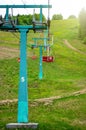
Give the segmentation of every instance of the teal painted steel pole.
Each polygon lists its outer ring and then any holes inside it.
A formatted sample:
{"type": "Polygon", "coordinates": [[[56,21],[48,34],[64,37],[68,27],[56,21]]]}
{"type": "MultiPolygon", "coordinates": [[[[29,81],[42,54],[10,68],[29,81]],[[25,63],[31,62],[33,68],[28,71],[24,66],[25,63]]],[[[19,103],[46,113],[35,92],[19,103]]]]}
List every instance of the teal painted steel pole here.
{"type": "Polygon", "coordinates": [[[28,92],[27,77],[27,57],[26,53],[27,55],[26,51],[27,37],[27,33],[28,29],[21,29],[19,30],[20,32],[20,72],[19,87],[18,102],[18,123],[27,123],[28,121],[28,92]]]}
{"type": "Polygon", "coordinates": [[[42,79],[43,75],[42,64],[42,46],[39,46],[40,55],[40,59],[39,68],[39,79],[42,79]]]}
{"type": "Polygon", "coordinates": [[[44,47],[45,45],[44,50],[46,51],[48,49],[46,49],[48,38],[48,30],[44,31],[44,47]]]}
{"type": "Polygon", "coordinates": [[[44,40],[44,51],[46,51],[47,41],[46,37],[44,40]]]}
{"type": "Polygon", "coordinates": [[[42,22],[42,8],[40,8],[40,22],[42,22]]]}
{"type": "Polygon", "coordinates": [[[9,18],[8,19],[9,15],[9,8],[7,6],[6,10],[6,14],[5,19],[7,22],[9,18]]]}
{"type": "Polygon", "coordinates": [[[0,5],[0,8],[52,8],[52,5],[0,5]]]}

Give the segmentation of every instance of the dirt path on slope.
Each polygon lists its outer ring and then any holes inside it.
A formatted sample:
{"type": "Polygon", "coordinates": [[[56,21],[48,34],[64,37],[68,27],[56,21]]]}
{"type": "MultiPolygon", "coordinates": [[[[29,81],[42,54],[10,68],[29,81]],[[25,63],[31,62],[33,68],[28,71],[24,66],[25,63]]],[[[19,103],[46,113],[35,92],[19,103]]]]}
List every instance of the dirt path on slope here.
{"type": "Polygon", "coordinates": [[[0,46],[0,59],[10,59],[15,57],[19,57],[19,50],[18,49],[6,47],[0,46]]]}
{"type": "MultiPolygon", "coordinates": [[[[18,58],[20,54],[20,50],[17,48],[8,47],[0,46],[0,59],[7,59],[18,58]]],[[[27,56],[30,57],[32,56],[29,51],[28,53],[27,51],[27,56]]]]}
{"type": "Polygon", "coordinates": [[[65,39],[63,41],[66,46],[71,49],[79,53],[86,55],[86,53],[83,52],[74,47],[65,39]]]}
{"type": "MultiPolygon", "coordinates": [[[[43,103],[44,105],[53,104],[51,103],[55,100],[66,98],[70,98],[72,96],[76,96],[74,97],[84,94],[86,94],[86,87],[85,89],[71,93],[72,94],[68,94],[64,96],[55,96],[47,98],[44,98],[36,99],[30,102],[31,107],[32,106],[36,106],[40,104],[38,103],[43,103]]],[[[13,103],[17,103],[18,101],[18,99],[11,99],[13,100],[8,99],[6,100],[2,100],[0,101],[0,105],[4,105],[13,103]]]]}

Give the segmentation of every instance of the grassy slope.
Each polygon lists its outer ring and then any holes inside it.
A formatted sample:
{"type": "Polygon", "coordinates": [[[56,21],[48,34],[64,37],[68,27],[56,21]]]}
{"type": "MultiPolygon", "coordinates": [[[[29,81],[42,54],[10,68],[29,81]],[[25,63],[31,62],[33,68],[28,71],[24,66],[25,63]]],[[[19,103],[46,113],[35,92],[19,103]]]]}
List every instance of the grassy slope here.
{"type": "MultiPolygon", "coordinates": [[[[46,97],[68,95],[68,94],[76,91],[81,90],[86,88],[86,60],[85,55],[77,53],[70,49],[66,47],[63,43],[63,39],[66,39],[74,46],[79,49],[81,46],[81,49],[84,53],[86,50],[86,46],[82,44],[81,43],[77,38],[78,34],[78,21],[76,20],[66,20],[62,21],[52,21],[51,26],[51,30],[54,36],[54,45],[52,48],[52,54],[55,58],[55,61],[52,63],[43,63],[43,71],[44,75],[43,80],[40,81],[38,78],[38,73],[39,65],[38,63],[39,59],[35,60],[33,60],[29,58],[28,65],[29,78],[28,76],[29,84],[29,98],[32,100],[37,98],[41,98],[46,97]],[[79,48],[77,45],[75,44],[79,44],[79,48]]],[[[34,108],[34,107],[30,106],[30,121],[40,122],[39,123],[39,128],[37,129],[44,130],[57,130],[57,128],[60,130],[71,129],[75,130],[82,129],[82,130],[86,129],[86,124],[85,120],[86,114],[85,109],[86,103],[83,101],[86,99],[86,95],[83,95],[79,97],[72,97],[65,99],[57,100],[53,102],[53,104],[47,106],[47,107],[42,104],[40,104],[34,108]]],[[[18,64],[15,57],[14,59],[2,60],[0,60],[0,92],[1,92],[0,96],[0,100],[3,99],[8,99],[17,98],[18,84],[19,62],[18,64]]],[[[2,106],[0,110],[1,120],[0,126],[4,129],[3,126],[5,123],[10,122],[16,121],[16,110],[14,109],[17,105],[12,105],[12,108],[10,111],[9,109],[11,106],[2,106]],[[9,112],[11,113],[8,119],[7,118],[9,114],[9,112]],[[5,113],[5,117],[3,116],[3,112],[5,113]]],[[[8,45],[4,43],[3,45],[11,47],[17,47],[18,40],[16,39],[15,38],[16,42],[14,45],[8,44],[8,45]]],[[[29,41],[31,41],[32,33],[29,33],[28,37],[29,41]]],[[[9,41],[14,40],[11,35],[10,39],[4,39],[9,41]]],[[[1,32],[2,36],[1,39],[3,36],[3,32],[2,34],[1,32]]],[[[37,49],[37,53],[38,57],[38,50],[37,49]]],[[[10,33],[6,34],[7,35],[10,33]]]]}

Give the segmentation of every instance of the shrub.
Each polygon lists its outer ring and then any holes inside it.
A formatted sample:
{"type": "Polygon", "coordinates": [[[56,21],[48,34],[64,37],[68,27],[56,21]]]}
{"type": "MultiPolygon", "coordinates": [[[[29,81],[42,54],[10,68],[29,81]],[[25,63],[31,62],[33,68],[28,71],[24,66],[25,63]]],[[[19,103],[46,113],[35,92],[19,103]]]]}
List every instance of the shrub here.
{"type": "Polygon", "coordinates": [[[83,40],[83,44],[86,44],[86,36],[83,40]]]}

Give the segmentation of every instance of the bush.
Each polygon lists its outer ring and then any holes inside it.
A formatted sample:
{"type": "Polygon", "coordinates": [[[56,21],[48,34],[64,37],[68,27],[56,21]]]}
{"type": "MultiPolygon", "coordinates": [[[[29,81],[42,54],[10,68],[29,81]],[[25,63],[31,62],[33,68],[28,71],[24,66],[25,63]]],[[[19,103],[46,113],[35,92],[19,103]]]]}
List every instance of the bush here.
{"type": "Polygon", "coordinates": [[[67,18],[70,19],[76,19],[76,16],[75,15],[71,15],[67,18]]]}
{"type": "Polygon", "coordinates": [[[79,34],[80,38],[84,39],[86,36],[86,10],[84,8],[80,11],[79,18],[80,27],[79,31],[80,35],[79,34]]]}
{"type": "Polygon", "coordinates": [[[83,44],[86,44],[86,36],[83,40],[83,44]]]}
{"type": "Polygon", "coordinates": [[[52,20],[63,20],[63,16],[60,14],[55,14],[52,16],[52,20]]]}

